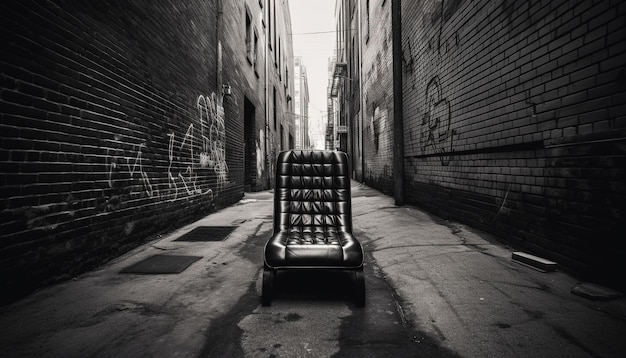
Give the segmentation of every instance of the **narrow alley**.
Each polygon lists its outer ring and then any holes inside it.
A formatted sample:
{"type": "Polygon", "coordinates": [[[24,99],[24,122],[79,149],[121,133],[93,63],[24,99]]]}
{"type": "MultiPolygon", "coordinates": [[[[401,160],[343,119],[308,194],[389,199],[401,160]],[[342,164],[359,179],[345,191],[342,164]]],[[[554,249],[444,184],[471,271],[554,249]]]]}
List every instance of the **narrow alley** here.
{"type": "Polygon", "coordinates": [[[340,272],[280,275],[276,296],[269,308],[260,305],[260,275],[262,271],[262,247],[271,233],[273,193],[266,191],[250,194],[234,206],[218,211],[136,249],[104,266],[64,283],[40,290],[25,299],[0,309],[1,357],[374,357],[617,357],[626,350],[623,334],[626,330],[626,300],[592,301],[569,292],[579,281],[562,272],[543,273],[511,261],[511,250],[495,242],[489,235],[432,216],[414,207],[395,207],[392,199],[371,188],[352,182],[355,231],[366,249],[366,308],[355,308],[351,298],[351,280],[340,272]],[[152,255],[193,255],[201,258],[179,274],[138,274],[121,272],[132,265],[152,255]],[[176,240],[195,228],[205,226],[237,226],[223,241],[186,242],[176,240]]]}
{"type": "Polygon", "coordinates": [[[466,357],[626,357],[626,298],[624,224],[626,205],[626,4],[623,0],[318,0],[98,0],[0,1],[0,357],[466,357]],[[322,266],[324,272],[298,272],[322,266]]]}

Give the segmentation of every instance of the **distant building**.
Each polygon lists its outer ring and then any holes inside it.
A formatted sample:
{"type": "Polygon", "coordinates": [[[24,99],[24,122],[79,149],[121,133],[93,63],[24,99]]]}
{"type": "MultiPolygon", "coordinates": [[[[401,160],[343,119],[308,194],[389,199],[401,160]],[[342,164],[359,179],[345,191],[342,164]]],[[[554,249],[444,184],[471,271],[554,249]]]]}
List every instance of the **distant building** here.
{"type": "Polygon", "coordinates": [[[229,57],[223,61],[226,70],[231,66],[237,66],[231,70],[221,72],[224,78],[237,77],[241,78],[242,83],[237,85],[238,89],[245,90],[243,103],[244,115],[244,146],[243,161],[245,169],[244,185],[245,191],[256,191],[271,188],[274,184],[274,161],[280,151],[295,148],[296,128],[294,110],[294,92],[296,88],[294,77],[293,47],[291,39],[291,22],[288,0],[245,0],[243,4],[227,1],[218,1],[223,8],[222,17],[223,35],[228,37],[224,41],[224,46],[230,46],[231,38],[241,42],[241,32],[233,30],[232,25],[245,26],[244,36],[246,52],[245,62],[240,63],[237,57],[229,57]],[[241,16],[242,5],[245,9],[245,19],[241,16]]]}
{"type": "Polygon", "coordinates": [[[340,146],[337,132],[338,116],[337,96],[332,94],[333,88],[333,84],[335,80],[333,76],[335,68],[336,57],[328,58],[328,72],[327,101],[327,121],[325,141],[325,150],[339,150],[340,146]]]}
{"type": "Polygon", "coordinates": [[[309,131],[311,139],[311,147],[317,149],[324,149],[325,147],[326,136],[327,116],[325,112],[321,111],[320,110],[319,114],[310,120],[310,127],[309,131]]]}
{"type": "Polygon", "coordinates": [[[294,57],[294,91],[295,95],[294,100],[295,122],[295,133],[296,137],[295,144],[295,149],[306,149],[311,147],[311,142],[309,134],[309,115],[308,111],[309,103],[309,98],[308,79],[305,65],[304,65],[301,57],[294,57]]]}
{"type": "Polygon", "coordinates": [[[334,132],[339,143],[338,149],[349,153],[351,167],[356,179],[360,180],[362,176],[362,158],[360,145],[362,120],[360,110],[361,106],[360,81],[360,54],[359,47],[361,43],[359,36],[358,2],[353,0],[337,0],[335,10],[337,39],[336,46],[336,60],[333,72],[330,95],[335,101],[334,105],[336,120],[334,128],[334,132]]]}

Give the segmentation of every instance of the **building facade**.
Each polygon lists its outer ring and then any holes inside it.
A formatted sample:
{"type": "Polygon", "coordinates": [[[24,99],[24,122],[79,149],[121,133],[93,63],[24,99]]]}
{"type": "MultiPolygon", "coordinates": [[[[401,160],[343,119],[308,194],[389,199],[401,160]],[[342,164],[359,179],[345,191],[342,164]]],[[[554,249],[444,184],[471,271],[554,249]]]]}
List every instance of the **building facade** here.
{"type": "Polygon", "coordinates": [[[301,57],[294,57],[294,74],[295,114],[296,137],[295,148],[300,149],[307,149],[311,147],[311,142],[309,134],[309,96],[308,79],[306,69],[301,57]]]}
{"type": "MultiPolygon", "coordinates": [[[[267,64],[266,69],[268,78],[267,95],[268,102],[266,116],[268,120],[266,132],[269,136],[268,141],[269,145],[266,154],[268,159],[266,169],[269,173],[265,177],[268,181],[262,188],[274,187],[275,160],[279,152],[295,147],[295,140],[294,89],[294,61],[289,4],[289,0],[265,0],[265,26],[267,26],[267,64]]],[[[260,1],[255,1],[260,5],[260,1]]]]}
{"type": "Polygon", "coordinates": [[[380,1],[341,0],[336,2],[337,35],[336,58],[331,87],[331,98],[335,99],[335,109],[339,123],[336,129],[340,148],[350,153],[351,163],[355,179],[364,182],[389,194],[393,193],[392,177],[393,169],[392,128],[390,119],[393,112],[391,39],[390,2],[380,1]]]}
{"type": "Polygon", "coordinates": [[[336,111],[337,105],[337,93],[333,94],[333,85],[335,85],[335,89],[337,89],[339,79],[335,79],[334,75],[336,60],[336,56],[328,59],[328,74],[327,97],[327,122],[326,126],[325,149],[328,150],[339,150],[339,141],[337,132],[338,116],[338,112],[336,111]]]}
{"type": "Polygon", "coordinates": [[[393,180],[393,115],[394,111],[393,90],[391,9],[391,1],[361,1],[358,6],[361,10],[361,68],[360,72],[362,77],[362,111],[363,121],[360,134],[362,146],[363,168],[363,181],[387,194],[394,195],[393,180]]]}
{"type": "Polygon", "coordinates": [[[289,97],[293,97],[292,51],[288,1],[275,0],[230,2],[213,0],[185,2],[168,1],[140,6],[130,2],[7,2],[0,5],[4,38],[0,51],[1,81],[0,162],[2,166],[0,204],[0,283],[4,302],[41,286],[73,276],[96,266],[162,233],[218,208],[238,202],[245,190],[268,189],[273,183],[273,163],[276,153],[293,145],[294,125],[287,113],[294,112],[289,97]]]}
{"type": "MultiPolygon", "coordinates": [[[[350,1],[337,1],[344,15],[337,17],[338,27],[344,30],[350,21],[353,30],[370,36],[361,36],[361,56],[356,58],[348,38],[338,38],[337,83],[345,72],[353,83],[355,65],[360,64],[364,78],[357,92],[344,81],[337,89],[339,112],[348,114],[348,151],[358,158],[353,145],[358,142],[356,104],[351,98],[361,93],[367,103],[363,107],[365,121],[362,132],[365,164],[382,157],[375,151],[388,151],[383,133],[400,132],[403,139],[400,178],[394,178],[398,165],[392,165],[391,178],[401,184],[406,202],[424,207],[442,217],[460,221],[496,234],[514,246],[558,262],[562,267],[600,282],[624,289],[624,280],[611,273],[623,271],[623,231],[620,226],[625,214],[626,186],[626,87],[624,79],[626,68],[626,8],[621,2],[515,1],[427,1],[419,2],[390,0],[350,1]],[[394,5],[400,12],[401,54],[390,59],[402,69],[394,80],[401,80],[402,88],[393,94],[401,99],[402,108],[391,108],[383,93],[367,83],[371,78],[383,83],[390,79],[378,76],[378,69],[389,68],[387,57],[390,36],[386,32],[393,24],[372,26],[372,20],[385,19],[394,14],[394,5]],[[359,27],[345,13],[361,18],[359,27]],[[400,118],[401,127],[394,128],[394,118],[400,118]],[[360,16],[353,8],[362,9],[360,16]]],[[[369,176],[364,165],[364,181],[382,190],[388,188],[387,180],[369,176]]]]}

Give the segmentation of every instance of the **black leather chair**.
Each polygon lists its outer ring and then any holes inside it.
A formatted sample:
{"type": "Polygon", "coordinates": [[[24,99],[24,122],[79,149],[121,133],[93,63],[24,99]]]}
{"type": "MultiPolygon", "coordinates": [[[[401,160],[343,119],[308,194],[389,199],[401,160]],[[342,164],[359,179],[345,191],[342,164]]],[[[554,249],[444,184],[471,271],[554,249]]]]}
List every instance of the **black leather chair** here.
{"type": "Polygon", "coordinates": [[[362,246],[352,233],[351,197],[348,159],[346,153],[335,151],[305,150],[301,151],[292,150],[279,153],[276,169],[276,182],[274,198],[274,226],[273,235],[266,244],[264,250],[264,270],[262,292],[262,304],[267,307],[271,304],[274,282],[277,270],[311,269],[340,270],[348,270],[353,271],[356,285],[355,300],[357,308],[365,305],[365,289],[363,269],[364,256],[362,246]]]}

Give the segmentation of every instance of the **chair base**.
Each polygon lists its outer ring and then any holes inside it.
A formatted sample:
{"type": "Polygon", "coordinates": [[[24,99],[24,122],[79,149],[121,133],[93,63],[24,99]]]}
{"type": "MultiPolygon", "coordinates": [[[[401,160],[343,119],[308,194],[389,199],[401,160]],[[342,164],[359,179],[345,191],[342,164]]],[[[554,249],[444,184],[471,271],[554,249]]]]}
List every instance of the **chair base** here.
{"type": "MultiPolygon", "coordinates": [[[[262,306],[271,306],[271,302],[274,294],[274,281],[277,273],[277,269],[268,267],[265,264],[263,273],[262,290],[262,295],[261,300],[262,306]]],[[[354,296],[354,302],[356,307],[361,308],[365,306],[365,280],[363,267],[362,266],[355,269],[348,269],[354,272],[354,281],[355,285],[354,296]]]]}
{"type": "Polygon", "coordinates": [[[276,270],[266,267],[264,267],[262,287],[262,306],[271,306],[271,301],[273,297],[273,291],[274,281],[276,274],[276,270]]]}
{"type": "Polygon", "coordinates": [[[355,270],[355,296],[354,298],[355,302],[355,306],[361,308],[365,306],[365,285],[364,272],[363,267],[358,268],[360,269],[355,270]]]}

